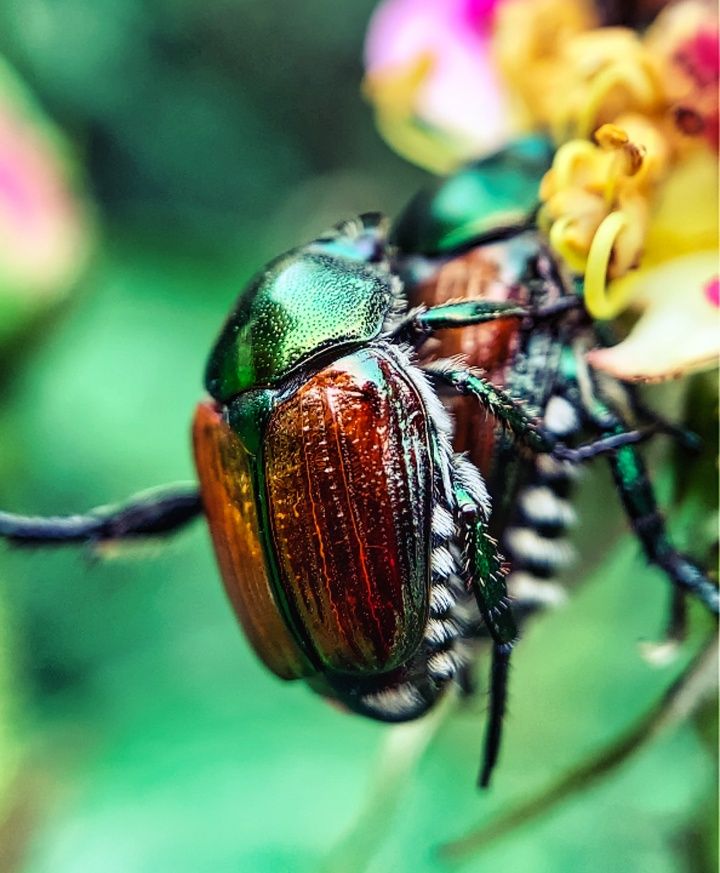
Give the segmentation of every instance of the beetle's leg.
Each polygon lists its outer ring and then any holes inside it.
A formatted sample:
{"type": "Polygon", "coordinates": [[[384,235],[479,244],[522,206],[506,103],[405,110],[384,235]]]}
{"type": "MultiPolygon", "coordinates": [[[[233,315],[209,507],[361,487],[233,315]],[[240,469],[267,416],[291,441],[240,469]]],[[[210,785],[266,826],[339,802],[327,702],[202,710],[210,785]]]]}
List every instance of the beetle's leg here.
{"type": "Polygon", "coordinates": [[[453,301],[428,308],[421,306],[410,312],[395,332],[425,335],[440,329],[457,328],[486,323],[506,318],[524,319],[531,316],[531,310],[514,302],[513,301],[465,300],[453,301]]]}
{"type": "Polygon", "coordinates": [[[506,572],[495,541],[489,535],[484,511],[463,485],[469,464],[459,459],[457,463],[457,475],[454,490],[459,516],[466,570],[485,625],[493,640],[489,710],[482,767],[479,777],[479,785],[487,788],[499,754],[506,704],[508,675],[511,651],[517,635],[517,629],[512,612],[505,581],[506,572]]]}
{"type": "Polygon", "coordinates": [[[419,307],[409,312],[392,330],[392,336],[396,339],[404,340],[419,336],[423,337],[437,330],[460,328],[491,322],[507,318],[541,320],[560,317],[582,305],[578,297],[566,296],[542,307],[533,308],[506,301],[477,300],[473,299],[447,302],[429,308],[419,307]]]}
{"type": "Polygon", "coordinates": [[[169,534],[183,527],[204,512],[197,486],[171,486],[138,495],[118,507],[105,507],[96,509],[86,514],[60,517],[23,516],[0,511],[0,536],[17,545],[56,545],[131,540],[169,534]]]}
{"type": "Polygon", "coordinates": [[[464,367],[458,367],[456,361],[440,361],[426,366],[425,370],[440,378],[460,393],[473,397],[504,426],[510,430],[517,440],[537,452],[551,453],[559,459],[577,462],[590,459],[600,454],[616,451],[621,446],[647,439],[658,430],[655,426],[613,435],[576,448],[571,448],[559,442],[555,436],[527,414],[520,403],[506,392],[464,367]]]}
{"type": "Polygon", "coordinates": [[[585,462],[603,454],[615,453],[623,447],[645,441],[654,435],[665,431],[662,422],[633,430],[623,429],[619,431],[605,434],[597,440],[575,447],[570,447],[558,441],[553,433],[527,415],[521,404],[506,392],[466,368],[458,366],[455,360],[445,360],[426,365],[425,371],[443,380],[462,394],[473,396],[504,426],[508,428],[519,442],[536,452],[552,454],[556,459],[576,463],[585,462]]]}
{"type": "Polygon", "coordinates": [[[718,589],[694,562],[675,548],[669,540],[663,517],[659,510],[643,459],[633,446],[626,446],[609,456],[612,472],[627,514],[649,560],[664,570],[674,585],[695,596],[716,615],[720,610],[718,589]]]}
{"type": "Polygon", "coordinates": [[[445,359],[426,365],[423,369],[430,375],[440,379],[460,393],[473,397],[523,444],[537,452],[551,452],[557,443],[553,435],[544,431],[535,420],[526,413],[521,403],[487,380],[477,375],[454,359],[445,359]]]}
{"type": "Polygon", "coordinates": [[[639,421],[647,422],[656,426],[658,430],[672,437],[685,449],[692,452],[699,452],[702,447],[702,441],[698,434],[683,426],[669,420],[648,407],[639,396],[634,385],[624,384],[623,392],[635,418],[639,421]]]}
{"type": "Polygon", "coordinates": [[[645,441],[658,434],[665,432],[665,428],[659,424],[654,424],[641,428],[621,431],[603,436],[600,438],[576,447],[569,447],[562,444],[557,444],[553,450],[553,454],[557,459],[568,461],[572,463],[581,463],[589,461],[599,456],[611,454],[626,446],[631,446],[645,441]]]}
{"type": "Polygon", "coordinates": [[[531,316],[530,310],[515,303],[502,301],[474,300],[461,300],[438,305],[429,309],[422,305],[411,310],[398,321],[393,323],[389,335],[395,342],[413,342],[417,345],[436,330],[447,328],[457,328],[486,323],[506,318],[524,319],[531,316]]]}
{"type": "MultiPolygon", "coordinates": [[[[644,461],[634,445],[626,443],[608,455],[610,466],[627,515],[649,561],[663,570],[673,584],[682,591],[696,597],[716,616],[720,611],[720,601],[717,587],[697,564],[674,547],[669,539],[664,519],[659,509],[644,461]]],[[[602,397],[591,373],[585,371],[582,375],[582,386],[580,379],[569,382],[568,391],[574,392],[578,407],[584,412],[587,423],[600,432],[602,441],[626,437],[630,432],[622,415],[609,398],[602,397]]]]}

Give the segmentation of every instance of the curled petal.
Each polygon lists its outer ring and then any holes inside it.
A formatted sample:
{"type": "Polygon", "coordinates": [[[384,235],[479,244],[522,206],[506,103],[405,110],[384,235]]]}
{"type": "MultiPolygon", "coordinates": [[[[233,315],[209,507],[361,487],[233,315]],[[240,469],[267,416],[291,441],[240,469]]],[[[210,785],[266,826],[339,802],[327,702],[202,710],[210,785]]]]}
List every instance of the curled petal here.
{"type": "Polygon", "coordinates": [[[592,350],[587,357],[592,366],[622,380],[646,382],[659,381],[680,377],[692,371],[717,366],[720,350],[720,310],[717,304],[717,282],[718,258],[715,249],[677,258],[628,276],[613,285],[624,284],[625,288],[616,292],[634,296],[646,309],[627,338],[613,348],[592,350]]]}
{"type": "Polygon", "coordinates": [[[541,183],[539,194],[542,205],[538,218],[541,229],[548,233],[551,244],[574,272],[585,275],[585,298],[588,311],[597,319],[615,318],[630,301],[615,294],[609,296],[605,290],[606,281],[622,277],[640,263],[648,226],[650,209],[649,201],[667,167],[661,141],[654,127],[633,114],[625,118],[637,140],[623,128],[611,123],[601,126],[595,133],[596,144],[578,139],[564,143],[556,152],[552,167],[541,183]]]}

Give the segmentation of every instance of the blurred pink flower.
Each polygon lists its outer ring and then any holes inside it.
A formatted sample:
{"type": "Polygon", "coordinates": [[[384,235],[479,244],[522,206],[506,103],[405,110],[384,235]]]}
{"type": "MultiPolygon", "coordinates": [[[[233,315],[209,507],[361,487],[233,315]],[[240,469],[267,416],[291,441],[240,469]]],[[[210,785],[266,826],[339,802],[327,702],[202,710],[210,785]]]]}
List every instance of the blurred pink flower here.
{"type": "Polygon", "coordinates": [[[0,58],[0,343],[26,327],[35,316],[63,298],[75,283],[87,263],[92,241],[91,222],[88,206],[78,184],[77,173],[61,135],[41,112],[14,72],[0,58]]]}
{"type": "Polygon", "coordinates": [[[375,106],[380,132],[396,150],[417,163],[442,172],[472,157],[502,145],[510,134],[507,104],[490,53],[494,12],[501,0],[386,0],[377,7],[369,26],[365,49],[365,91],[375,106]]]}

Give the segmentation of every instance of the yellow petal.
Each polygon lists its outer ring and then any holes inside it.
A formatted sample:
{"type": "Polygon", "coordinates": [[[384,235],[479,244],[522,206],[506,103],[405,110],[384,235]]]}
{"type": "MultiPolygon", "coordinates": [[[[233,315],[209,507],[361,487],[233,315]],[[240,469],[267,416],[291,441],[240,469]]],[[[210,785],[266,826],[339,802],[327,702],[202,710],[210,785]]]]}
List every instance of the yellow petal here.
{"type": "Polygon", "coordinates": [[[681,161],[671,172],[659,191],[657,205],[651,220],[645,247],[643,265],[656,264],[679,255],[715,248],[718,238],[718,211],[717,207],[718,173],[717,159],[710,149],[702,149],[681,161]]]}
{"type": "Polygon", "coordinates": [[[613,348],[592,350],[587,357],[592,366],[622,380],[648,382],[677,378],[691,371],[716,366],[720,355],[720,310],[705,291],[718,272],[718,254],[715,249],[673,259],[654,268],[641,270],[623,279],[626,285],[632,284],[634,296],[645,306],[645,311],[627,338],[613,348]]]}
{"type": "Polygon", "coordinates": [[[407,64],[378,72],[367,73],[361,85],[364,96],[380,110],[399,115],[408,115],[413,112],[418,91],[432,73],[436,61],[430,52],[423,52],[407,64]]]}
{"type": "Polygon", "coordinates": [[[389,112],[377,111],[376,116],[376,123],[379,133],[391,148],[411,162],[439,175],[445,175],[454,171],[468,159],[464,145],[451,137],[445,136],[443,132],[424,125],[413,115],[400,115],[389,112]]]}

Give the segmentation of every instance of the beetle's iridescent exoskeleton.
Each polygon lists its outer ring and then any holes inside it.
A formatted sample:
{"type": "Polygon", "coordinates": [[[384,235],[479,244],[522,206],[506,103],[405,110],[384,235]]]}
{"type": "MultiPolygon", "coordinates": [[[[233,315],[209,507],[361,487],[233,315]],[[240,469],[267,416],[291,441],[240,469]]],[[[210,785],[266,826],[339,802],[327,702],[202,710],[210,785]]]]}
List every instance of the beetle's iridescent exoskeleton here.
{"type": "MultiPolygon", "coordinates": [[[[396,223],[391,238],[410,305],[433,307],[454,300],[507,302],[532,309],[548,310],[583,291],[575,286],[531,221],[521,219],[533,213],[533,197],[553,157],[549,142],[531,136],[415,196],[396,223]]],[[[572,442],[582,436],[604,439],[637,426],[656,425],[693,445],[693,437],[663,421],[640,403],[633,387],[593,371],[586,363],[586,351],[608,341],[609,328],[599,329],[582,308],[569,310],[562,318],[537,321],[507,319],[437,332],[426,369],[443,368],[443,360],[461,356],[471,369],[482,372],[493,385],[522,400],[526,413],[538,420],[555,439],[572,442]]],[[[565,535],[576,519],[569,499],[578,465],[542,454],[533,457],[518,452],[502,421],[468,397],[442,395],[454,416],[454,449],[466,452],[485,479],[493,504],[490,531],[498,540],[509,567],[508,586],[512,595],[527,607],[555,601],[559,591],[549,581],[574,555],[565,535]]],[[[648,560],[663,570],[675,584],[675,592],[694,591],[717,613],[717,590],[694,565],[671,546],[641,456],[634,445],[607,454],[620,497],[648,560]]]]}
{"type": "MultiPolygon", "coordinates": [[[[303,679],[315,690],[357,712],[383,721],[405,721],[424,714],[465,667],[464,640],[477,631],[478,620],[466,619],[474,595],[478,618],[493,642],[489,718],[481,783],[487,784],[499,750],[509,657],[517,634],[496,535],[506,539],[517,572],[522,554],[538,563],[538,551],[519,545],[522,536],[536,545],[565,523],[558,515],[561,482],[571,466],[603,453],[611,457],[625,503],[649,555],[681,589],[695,594],[717,612],[717,591],[698,567],[671,547],[634,445],[664,425],[629,427],[600,384],[577,371],[576,345],[595,337],[574,293],[536,235],[514,219],[489,229],[474,221],[464,226],[461,212],[481,217],[483,203],[469,196],[458,214],[452,196],[447,229],[437,233],[437,196],[427,215],[415,204],[387,239],[386,223],[377,215],[364,215],[273,261],[245,288],[211,355],[205,381],[210,398],[198,406],[192,432],[201,490],[170,489],[141,497],[115,510],[55,520],[0,514],[0,534],[17,543],[99,542],[164,534],[205,513],[226,589],[253,648],[270,670],[284,679],[303,679]],[[512,238],[523,281],[504,283],[508,292],[409,308],[406,287],[419,304],[445,264],[477,246],[512,238]],[[423,354],[432,335],[492,323],[492,342],[478,345],[476,359],[500,385],[453,357],[436,360],[423,354]],[[440,398],[456,392],[492,416],[485,422],[456,410],[461,429],[454,447],[451,419],[440,398]],[[509,527],[517,499],[526,524],[513,547],[509,527]],[[581,419],[592,433],[586,445],[567,445],[581,419]],[[520,480],[534,475],[534,491],[520,490],[520,480]],[[488,476],[496,509],[494,515],[481,467],[488,476]]],[[[543,160],[543,147],[531,142],[473,168],[474,180],[495,179],[502,198],[517,204],[543,160]],[[508,188],[501,185],[503,162],[510,165],[508,188]]]]}

